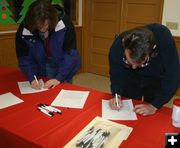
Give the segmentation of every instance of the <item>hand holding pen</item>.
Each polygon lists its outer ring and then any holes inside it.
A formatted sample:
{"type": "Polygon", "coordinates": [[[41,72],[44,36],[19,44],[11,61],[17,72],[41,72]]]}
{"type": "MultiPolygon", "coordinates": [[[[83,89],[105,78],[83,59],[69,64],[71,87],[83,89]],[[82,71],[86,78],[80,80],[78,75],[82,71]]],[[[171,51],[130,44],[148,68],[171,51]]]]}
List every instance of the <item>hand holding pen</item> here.
{"type": "Polygon", "coordinates": [[[122,105],[121,100],[121,96],[116,93],[114,98],[110,99],[109,103],[109,107],[110,105],[111,109],[116,110],[120,111],[118,110],[120,109],[122,105]]]}
{"type": "Polygon", "coordinates": [[[34,75],[34,79],[31,83],[31,87],[35,89],[41,89],[41,87],[42,87],[40,82],[38,80],[36,76],[37,75],[34,75]]]}
{"type": "Polygon", "coordinates": [[[119,97],[121,96],[116,93],[115,96],[115,100],[117,108],[118,112],[119,111],[121,103],[121,99],[120,101],[121,98],[119,97]]]}

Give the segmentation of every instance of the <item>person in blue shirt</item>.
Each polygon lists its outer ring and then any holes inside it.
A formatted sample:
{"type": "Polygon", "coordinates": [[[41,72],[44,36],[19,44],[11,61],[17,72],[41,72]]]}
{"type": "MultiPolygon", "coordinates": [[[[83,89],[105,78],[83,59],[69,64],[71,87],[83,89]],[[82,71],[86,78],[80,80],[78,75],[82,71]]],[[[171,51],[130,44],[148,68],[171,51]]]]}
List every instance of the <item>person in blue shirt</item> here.
{"type": "MultiPolygon", "coordinates": [[[[160,24],[150,24],[134,28],[121,33],[115,40],[110,49],[109,56],[110,72],[111,90],[113,95],[117,94],[121,96],[129,98],[138,99],[144,98],[144,102],[135,106],[134,111],[137,113],[145,116],[154,114],[154,113],[172,98],[180,84],[180,66],[179,59],[176,46],[173,37],[168,28],[160,24]]],[[[115,98],[111,98],[109,104],[112,109],[120,109],[121,105],[117,106],[115,98]]]]}
{"type": "Polygon", "coordinates": [[[32,88],[37,89],[41,87],[39,82],[38,84],[34,77],[35,75],[38,79],[43,76],[48,76],[49,80],[45,82],[45,88],[55,87],[62,82],[71,82],[73,77],[80,67],[80,56],[76,48],[76,36],[74,27],[71,21],[60,6],[56,5],[52,5],[49,0],[37,0],[31,4],[26,14],[24,21],[20,25],[17,31],[16,36],[16,52],[19,64],[19,66],[22,71],[27,77],[30,83],[32,88]]]}

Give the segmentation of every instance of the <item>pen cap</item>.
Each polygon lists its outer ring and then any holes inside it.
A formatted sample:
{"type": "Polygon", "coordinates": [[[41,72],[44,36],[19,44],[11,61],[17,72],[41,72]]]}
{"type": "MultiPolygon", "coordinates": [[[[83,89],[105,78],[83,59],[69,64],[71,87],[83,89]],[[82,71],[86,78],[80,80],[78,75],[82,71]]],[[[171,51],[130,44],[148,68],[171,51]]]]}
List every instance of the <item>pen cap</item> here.
{"type": "Polygon", "coordinates": [[[176,127],[180,127],[180,99],[175,99],[173,102],[173,108],[172,115],[173,125],[176,127]]]}

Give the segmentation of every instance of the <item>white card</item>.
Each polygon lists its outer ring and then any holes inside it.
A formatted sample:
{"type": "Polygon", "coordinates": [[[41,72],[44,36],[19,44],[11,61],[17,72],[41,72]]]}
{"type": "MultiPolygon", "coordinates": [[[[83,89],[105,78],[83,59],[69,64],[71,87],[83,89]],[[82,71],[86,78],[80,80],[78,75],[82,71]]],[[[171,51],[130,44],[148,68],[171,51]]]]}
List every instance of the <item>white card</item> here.
{"type": "Polygon", "coordinates": [[[52,103],[51,105],[54,106],[68,107],[71,108],[83,108],[84,105],[87,98],[89,94],[89,91],[81,91],[67,90],[63,90],[63,88],[52,103]]]}
{"type": "Polygon", "coordinates": [[[20,99],[11,93],[9,93],[11,92],[0,95],[0,109],[2,109],[13,105],[18,104],[22,102],[24,102],[24,101],[20,99]]]}

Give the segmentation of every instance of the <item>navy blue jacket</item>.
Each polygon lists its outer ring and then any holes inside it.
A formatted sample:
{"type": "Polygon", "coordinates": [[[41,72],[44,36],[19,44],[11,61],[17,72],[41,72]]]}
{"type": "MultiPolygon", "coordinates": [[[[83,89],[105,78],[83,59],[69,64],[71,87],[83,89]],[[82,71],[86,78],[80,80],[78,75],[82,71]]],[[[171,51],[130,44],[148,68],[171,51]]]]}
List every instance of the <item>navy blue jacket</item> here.
{"type": "Polygon", "coordinates": [[[131,69],[124,68],[123,63],[124,48],[122,44],[123,34],[122,32],[116,39],[112,45],[109,55],[110,72],[111,88],[112,93],[115,94],[115,93],[122,94],[124,83],[125,85],[124,77],[128,77],[129,73],[138,75],[142,77],[147,77],[160,79],[161,86],[160,90],[155,96],[152,100],[151,104],[157,108],[159,108],[170,100],[174,94],[180,83],[180,66],[179,59],[176,46],[173,37],[170,32],[169,29],[162,25],[158,24],[150,24],[145,26],[154,33],[155,37],[155,40],[157,56],[151,59],[150,63],[147,67],[133,70],[131,69]]]}
{"type": "MultiPolygon", "coordinates": [[[[57,74],[55,78],[61,82],[66,81],[67,76],[69,79],[69,75],[71,75],[71,70],[76,71],[79,69],[80,65],[80,57],[78,52],[76,48],[76,37],[74,27],[72,23],[68,17],[65,14],[60,17],[59,16],[59,21],[56,26],[54,30],[50,32],[49,36],[50,40],[50,44],[51,54],[53,60],[56,64],[58,68],[58,70],[57,74]]],[[[36,33],[32,34],[26,27],[25,21],[24,23],[23,21],[20,25],[16,34],[16,51],[19,63],[19,65],[20,69],[24,72],[30,82],[35,79],[32,77],[35,75],[40,76],[44,76],[46,73],[46,57],[47,59],[46,53],[44,47],[44,42],[38,33],[36,33]]]]}

